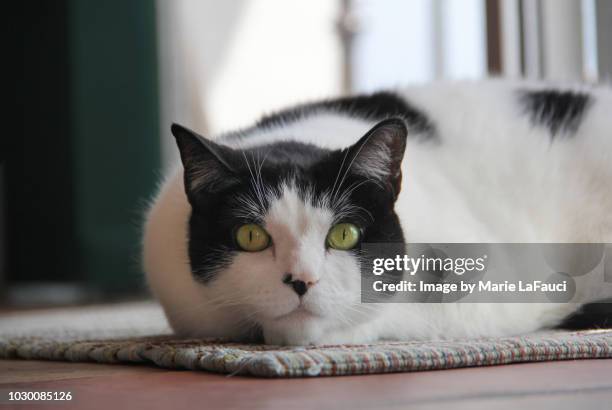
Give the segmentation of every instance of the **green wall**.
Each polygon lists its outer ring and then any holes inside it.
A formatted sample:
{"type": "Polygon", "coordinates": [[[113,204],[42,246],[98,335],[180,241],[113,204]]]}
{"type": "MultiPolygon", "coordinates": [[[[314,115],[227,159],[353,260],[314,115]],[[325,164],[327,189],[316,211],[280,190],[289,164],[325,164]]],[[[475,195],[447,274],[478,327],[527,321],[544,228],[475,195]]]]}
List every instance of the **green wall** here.
{"type": "Polygon", "coordinates": [[[73,177],[75,201],[76,238],[81,270],[87,277],[89,283],[107,290],[124,291],[141,283],[140,267],[138,258],[142,212],[154,187],[159,165],[158,94],[157,61],[154,0],[71,0],[69,18],[71,78],[71,108],[74,161],[73,177]]]}

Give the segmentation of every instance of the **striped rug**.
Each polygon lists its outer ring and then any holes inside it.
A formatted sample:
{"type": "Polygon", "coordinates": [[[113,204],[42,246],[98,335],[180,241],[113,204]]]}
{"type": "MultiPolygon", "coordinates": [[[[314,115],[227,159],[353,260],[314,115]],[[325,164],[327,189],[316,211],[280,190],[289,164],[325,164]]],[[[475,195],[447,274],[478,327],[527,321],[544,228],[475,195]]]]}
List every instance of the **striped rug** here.
{"type": "Polygon", "coordinates": [[[330,376],[431,370],[475,366],[485,366],[524,362],[579,359],[612,358],[612,328],[579,332],[549,331],[518,337],[447,341],[409,342],[390,342],[356,345],[335,345],[300,347],[285,347],[222,342],[218,340],[178,340],[172,336],[159,306],[152,303],[132,303],[108,306],[7,314],[0,316],[0,358],[42,359],[72,361],[91,361],[105,363],[147,363],[166,368],[201,370],[228,374],[273,377],[330,376]]]}

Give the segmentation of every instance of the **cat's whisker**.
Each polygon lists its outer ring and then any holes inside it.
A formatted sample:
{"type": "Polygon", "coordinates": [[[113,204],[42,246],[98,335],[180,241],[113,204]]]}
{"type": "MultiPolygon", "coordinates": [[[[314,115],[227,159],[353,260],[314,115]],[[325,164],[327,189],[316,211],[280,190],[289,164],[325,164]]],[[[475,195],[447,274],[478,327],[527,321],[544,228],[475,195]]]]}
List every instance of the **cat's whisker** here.
{"type": "Polygon", "coordinates": [[[363,149],[363,148],[368,144],[364,143],[359,148],[346,169],[340,182],[338,186],[338,190],[340,189],[350,170],[352,166],[355,161],[359,156],[359,155],[363,149]]]}
{"type": "Polygon", "coordinates": [[[343,156],[343,159],[339,168],[333,185],[332,188],[331,195],[332,193],[332,201],[335,196],[335,193],[336,185],[341,174],[348,155],[349,151],[347,148],[343,156]]]}
{"type": "MultiPolygon", "coordinates": [[[[262,211],[265,210],[265,205],[261,194],[259,190],[258,184],[254,173],[250,165],[250,163],[245,151],[243,149],[242,153],[244,160],[248,170],[251,177],[251,185],[256,198],[259,203],[260,208],[262,211]]],[[[255,161],[254,164],[255,168],[255,161]]]]}
{"type": "MultiPolygon", "coordinates": [[[[258,197],[263,211],[265,208],[265,196],[263,186],[262,188],[261,169],[257,166],[257,162],[255,157],[255,153],[252,153],[251,156],[253,160],[253,166],[254,170],[253,183],[258,197]]],[[[259,159],[259,152],[258,154],[257,153],[259,159]]]]}

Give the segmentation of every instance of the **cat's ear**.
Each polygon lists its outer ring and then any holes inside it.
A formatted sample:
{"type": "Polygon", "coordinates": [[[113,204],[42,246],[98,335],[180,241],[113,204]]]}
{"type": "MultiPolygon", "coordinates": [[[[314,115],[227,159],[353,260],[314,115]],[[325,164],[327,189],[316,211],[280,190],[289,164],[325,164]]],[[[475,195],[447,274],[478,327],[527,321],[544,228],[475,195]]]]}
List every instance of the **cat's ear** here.
{"type": "Polygon", "coordinates": [[[401,164],[405,150],[408,131],[403,119],[388,119],[380,122],[371,129],[356,143],[348,148],[349,172],[376,180],[392,191],[396,198],[399,193],[401,186],[401,164]]]}
{"type": "Polygon", "coordinates": [[[178,124],[172,124],[171,129],[177,143],[184,168],[184,183],[187,196],[192,205],[198,193],[215,193],[239,181],[233,164],[237,153],[231,148],[215,143],[188,129],[178,124]]]}

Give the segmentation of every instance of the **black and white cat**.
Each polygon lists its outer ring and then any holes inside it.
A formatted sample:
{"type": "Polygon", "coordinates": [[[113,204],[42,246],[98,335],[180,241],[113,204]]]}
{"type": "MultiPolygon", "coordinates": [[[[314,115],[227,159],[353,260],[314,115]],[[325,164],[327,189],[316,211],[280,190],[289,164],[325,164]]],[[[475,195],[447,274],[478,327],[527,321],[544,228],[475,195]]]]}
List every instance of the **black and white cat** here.
{"type": "Polygon", "coordinates": [[[184,336],[246,339],[261,333],[268,344],[362,343],[385,339],[409,340],[512,335],[552,326],[579,308],[581,300],[565,304],[360,304],[360,266],[354,251],[363,242],[612,242],[612,91],[605,87],[554,87],[544,84],[490,80],[481,82],[440,84],[329,100],[295,107],[263,118],[252,127],[221,136],[213,142],[177,125],[172,126],[184,166],[166,179],[147,216],[144,238],[144,265],[152,291],[160,301],[175,332],[184,336]]]}

